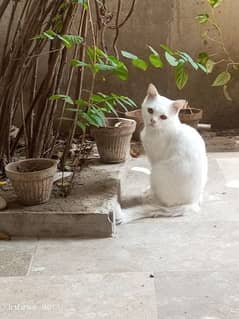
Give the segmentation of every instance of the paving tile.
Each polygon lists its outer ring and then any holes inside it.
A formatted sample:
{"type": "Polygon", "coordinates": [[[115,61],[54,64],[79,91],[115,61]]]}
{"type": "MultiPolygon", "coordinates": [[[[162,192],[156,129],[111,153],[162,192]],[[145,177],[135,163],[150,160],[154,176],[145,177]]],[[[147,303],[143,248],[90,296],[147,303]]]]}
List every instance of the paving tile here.
{"type": "Polygon", "coordinates": [[[157,310],[154,279],[147,273],[142,274],[136,273],[124,274],[82,274],[78,276],[29,277],[12,279],[13,278],[4,278],[0,279],[1,292],[0,307],[0,317],[6,319],[40,319],[44,318],[55,319],[62,319],[66,318],[79,319],[123,319],[127,318],[132,319],[157,319],[157,310]]]}
{"type": "Polygon", "coordinates": [[[111,239],[78,241],[76,240],[47,241],[41,240],[34,258],[30,274],[33,275],[73,274],[77,272],[119,272],[181,270],[195,271],[196,270],[221,270],[226,267],[229,270],[239,269],[238,257],[239,245],[239,222],[231,221],[209,221],[183,222],[178,219],[172,220],[161,219],[156,222],[150,222],[130,224],[119,227],[117,238],[111,239]]]}
{"type": "Polygon", "coordinates": [[[221,272],[165,272],[155,274],[158,311],[158,319],[238,319],[239,315],[239,272],[229,272],[225,270],[221,272]]]}
{"type": "Polygon", "coordinates": [[[31,261],[32,255],[28,253],[10,252],[0,252],[0,276],[21,276],[26,275],[27,272],[31,261]]]}
{"type": "MultiPolygon", "coordinates": [[[[188,214],[183,217],[183,221],[186,222],[192,220],[235,220],[239,221],[239,204],[238,200],[239,194],[239,174],[237,173],[238,169],[237,169],[239,161],[238,153],[213,153],[208,154],[209,174],[203,202],[200,213],[195,214],[188,214]]],[[[136,201],[137,205],[138,203],[141,195],[147,188],[149,184],[149,177],[147,173],[149,166],[147,159],[143,156],[142,156],[128,163],[128,172],[122,181],[122,193],[121,200],[123,204],[123,207],[134,206],[136,201]],[[136,199],[138,196],[138,202],[136,199]]]]}
{"type": "Polygon", "coordinates": [[[5,276],[23,276],[27,274],[31,261],[37,245],[37,240],[20,240],[16,240],[6,241],[0,241],[0,277],[5,276]]]}

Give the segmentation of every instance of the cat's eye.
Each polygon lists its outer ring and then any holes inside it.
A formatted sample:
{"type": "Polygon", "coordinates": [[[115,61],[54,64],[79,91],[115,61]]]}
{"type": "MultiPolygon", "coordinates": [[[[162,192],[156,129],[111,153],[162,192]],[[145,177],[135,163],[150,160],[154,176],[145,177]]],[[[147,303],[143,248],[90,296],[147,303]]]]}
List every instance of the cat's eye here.
{"type": "Polygon", "coordinates": [[[153,114],[153,112],[154,112],[152,108],[148,108],[148,113],[153,114]]]}
{"type": "Polygon", "coordinates": [[[163,120],[167,120],[168,117],[167,116],[163,114],[163,115],[160,116],[160,119],[163,120]]]}

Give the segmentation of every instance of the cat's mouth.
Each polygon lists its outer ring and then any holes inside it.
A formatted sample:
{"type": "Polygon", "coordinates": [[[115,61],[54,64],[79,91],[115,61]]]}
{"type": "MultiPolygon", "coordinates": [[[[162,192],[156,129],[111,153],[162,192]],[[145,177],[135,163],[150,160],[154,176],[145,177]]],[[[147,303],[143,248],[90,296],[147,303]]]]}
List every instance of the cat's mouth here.
{"type": "Polygon", "coordinates": [[[148,126],[153,128],[157,128],[157,124],[155,123],[156,124],[152,123],[149,123],[148,126]]]}

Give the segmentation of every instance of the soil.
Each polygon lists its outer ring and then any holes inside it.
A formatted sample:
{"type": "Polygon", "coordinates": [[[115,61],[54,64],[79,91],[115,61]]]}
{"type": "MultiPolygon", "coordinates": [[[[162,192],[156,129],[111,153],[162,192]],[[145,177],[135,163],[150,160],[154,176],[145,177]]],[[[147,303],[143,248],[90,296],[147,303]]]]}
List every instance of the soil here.
{"type": "Polygon", "coordinates": [[[17,166],[17,171],[22,173],[35,172],[43,170],[47,168],[47,167],[42,168],[42,167],[32,165],[31,167],[17,166]]]}
{"type": "MultiPolygon", "coordinates": [[[[72,212],[86,214],[93,209],[91,207],[101,207],[103,206],[108,196],[109,200],[116,193],[116,176],[114,179],[114,174],[117,174],[119,167],[118,165],[107,165],[106,169],[97,161],[90,161],[91,165],[89,167],[85,167],[82,171],[76,171],[72,190],[67,197],[62,197],[60,190],[59,192],[58,182],[54,184],[50,200],[46,203],[39,205],[29,206],[25,206],[18,202],[16,195],[10,182],[0,188],[0,196],[4,197],[8,204],[8,211],[21,212],[33,212],[37,213],[44,212],[57,212],[60,214],[66,212],[72,212]]],[[[63,180],[66,184],[68,179],[67,178],[63,180]]]]}

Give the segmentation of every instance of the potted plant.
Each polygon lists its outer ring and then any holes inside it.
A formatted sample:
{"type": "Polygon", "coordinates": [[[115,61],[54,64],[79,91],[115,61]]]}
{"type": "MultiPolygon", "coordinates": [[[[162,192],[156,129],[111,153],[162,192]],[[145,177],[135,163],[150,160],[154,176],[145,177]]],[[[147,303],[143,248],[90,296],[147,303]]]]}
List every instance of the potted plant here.
{"type": "Polygon", "coordinates": [[[142,109],[136,109],[134,110],[125,112],[125,116],[127,119],[134,120],[136,122],[136,126],[135,130],[133,134],[133,140],[136,141],[140,141],[140,134],[144,126],[141,110],[142,109]]]}
{"type": "MultiPolygon", "coordinates": [[[[127,59],[131,60],[133,66],[143,71],[146,71],[150,65],[155,68],[159,69],[163,68],[166,61],[174,70],[175,78],[176,85],[179,90],[183,89],[187,83],[188,79],[187,67],[190,66],[196,70],[200,70],[206,71],[206,68],[201,61],[194,61],[192,57],[188,53],[177,50],[173,50],[166,45],[161,43],[160,48],[163,54],[161,56],[160,53],[150,46],[149,45],[150,54],[147,61],[127,51],[121,51],[122,55],[127,59]]],[[[202,109],[194,108],[187,106],[180,111],[179,117],[182,123],[188,124],[195,128],[197,128],[198,123],[202,118],[203,113],[202,109]]],[[[140,134],[143,127],[143,121],[141,113],[141,109],[136,109],[136,110],[125,112],[125,117],[130,119],[134,119],[137,123],[136,130],[134,134],[135,140],[139,140],[140,134]]]]}
{"type": "Polygon", "coordinates": [[[182,123],[189,125],[196,129],[198,128],[198,125],[200,121],[202,118],[203,113],[202,109],[196,108],[191,108],[188,103],[187,103],[184,108],[179,111],[179,118],[182,123]]]}
{"type": "Polygon", "coordinates": [[[85,98],[73,99],[68,95],[60,94],[55,94],[50,97],[51,101],[62,100],[71,105],[67,110],[76,114],[77,120],[77,124],[82,130],[84,135],[88,126],[96,142],[101,160],[106,163],[113,163],[120,162],[126,159],[128,151],[130,147],[130,141],[135,128],[135,121],[120,118],[115,108],[120,106],[127,112],[129,107],[136,106],[133,100],[126,96],[119,95],[115,93],[106,94],[101,92],[95,92],[95,83],[98,75],[103,73],[104,76],[115,75],[121,80],[126,80],[128,77],[128,70],[123,62],[113,55],[109,55],[101,49],[95,46],[90,46],[86,48],[86,57],[84,61],[76,59],[71,60],[71,65],[75,68],[81,68],[81,70],[89,71],[92,79],[91,88],[85,98]],[[112,113],[116,117],[112,119],[112,113]],[[111,113],[111,117],[106,117],[110,115],[111,113]]]}
{"type": "Polygon", "coordinates": [[[229,85],[233,77],[233,73],[238,70],[239,62],[238,58],[234,58],[231,53],[231,49],[227,47],[225,40],[224,31],[222,26],[217,18],[216,11],[223,3],[223,0],[207,0],[210,11],[208,12],[201,13],[196,16],[196,19],[201,26],[202,30],[202,38],[208,42],[218,47],[222,53],[220,57],[213,52],[209,53],[205,52],[200,52],[198,56],[198,61],[203,64],[206,69],[207,74],[214,72],[215,67],[220,65],[224,68],[217,75],[212,84],[213,87],[222,87],[225,98],[229,101],[232,101],[232,98],[229,92],[229,85]],[[215,55],[217,58],[216,60],[215,55]]]}
{"type": "Polygon", "coordinates": [[[6,173],[12,183],[14,189],[20,202],[26,205],[35,205],[44,203],[48,201],[50,197],[52,189],[53,181],[57,168],[57,161],[50,159],[38,158],[36,159],[30,159],[22,160],[8,164],[5,168],[6,173]]]}
{"type": "MultiPolygon", "coordinates": [[[[22,6],[17,4],[11,7],[11,2],[6,1],[0,13],[1,18],[3,14],[9,17],[9,26],[6,30],[5,40],[0,69],[0,78],[2,82],[0,90],[2,98],[0,104],[2,143],[0,149],[0,165],[4,167],[6,162],[14,161],[18,155],[17,151],[20,141],[24,140],[24,156],[33,159],[43,157],[52,158],[57,147],[58,141],[61,136],[63,122],[70,119],[71,123],[60,155],[61,169],[64,170],[66,161],[78,127],[83,136],[80,141],[84,147],[85,141],[86,129],[93,126],[98,127],[105,126],[105,116],[113,116],[118,117],[115,107],[120,106],[125,110],[136,104],[127,97],[111,93],[96,92],[95,85],[99,82],[96,78],[100,72],[99,79],[104,81],[114,75],[123,80],[127,80],[128,74],[127,66],[118,58],[117,42],[119,35],[119,30],[125,25],[132,14],[135,4],[134,0],[129,0],[127,18],[122,21],[121,16],[126,13],[119,5],[114,9],[109,1],[74,0],[56,1],[49,6],[47,1],[41,4],[36,0],[31,1],[26,0],[26,5],[22,6]],[[11,140],[8,133],[17,115],[21,114],[20,126],[16,137],[11,140]],[[16,28],[11,28],[12,24],[22,25],[21,32],[16,28]],[[43,70],[39,66],[43,64],[47,67],[43,70]],[[12,94],[8,94],[11,86],[12,94]],[[68,118],[68,111],[72,113],[68,118]],[[41,10],[35,10],[41,6],[41,10]]],[[[15,180],[23,178],[23,173],[33,177],[34,172],[19,172],[15,162],[7,168],[9,177],[15,185],[15,180]]]]}
{"type": "Polygon", "coordinates": [[[95,139],[100,156],[101,160],[105,163],[119,163],[125,161],[130,152],[130,143],[132,136],[133,132],[135,131],[136,123],[134,120],[123,118],[105,118],[105,125],[100,127],[92,127],[92,133],[95,139]]]}

